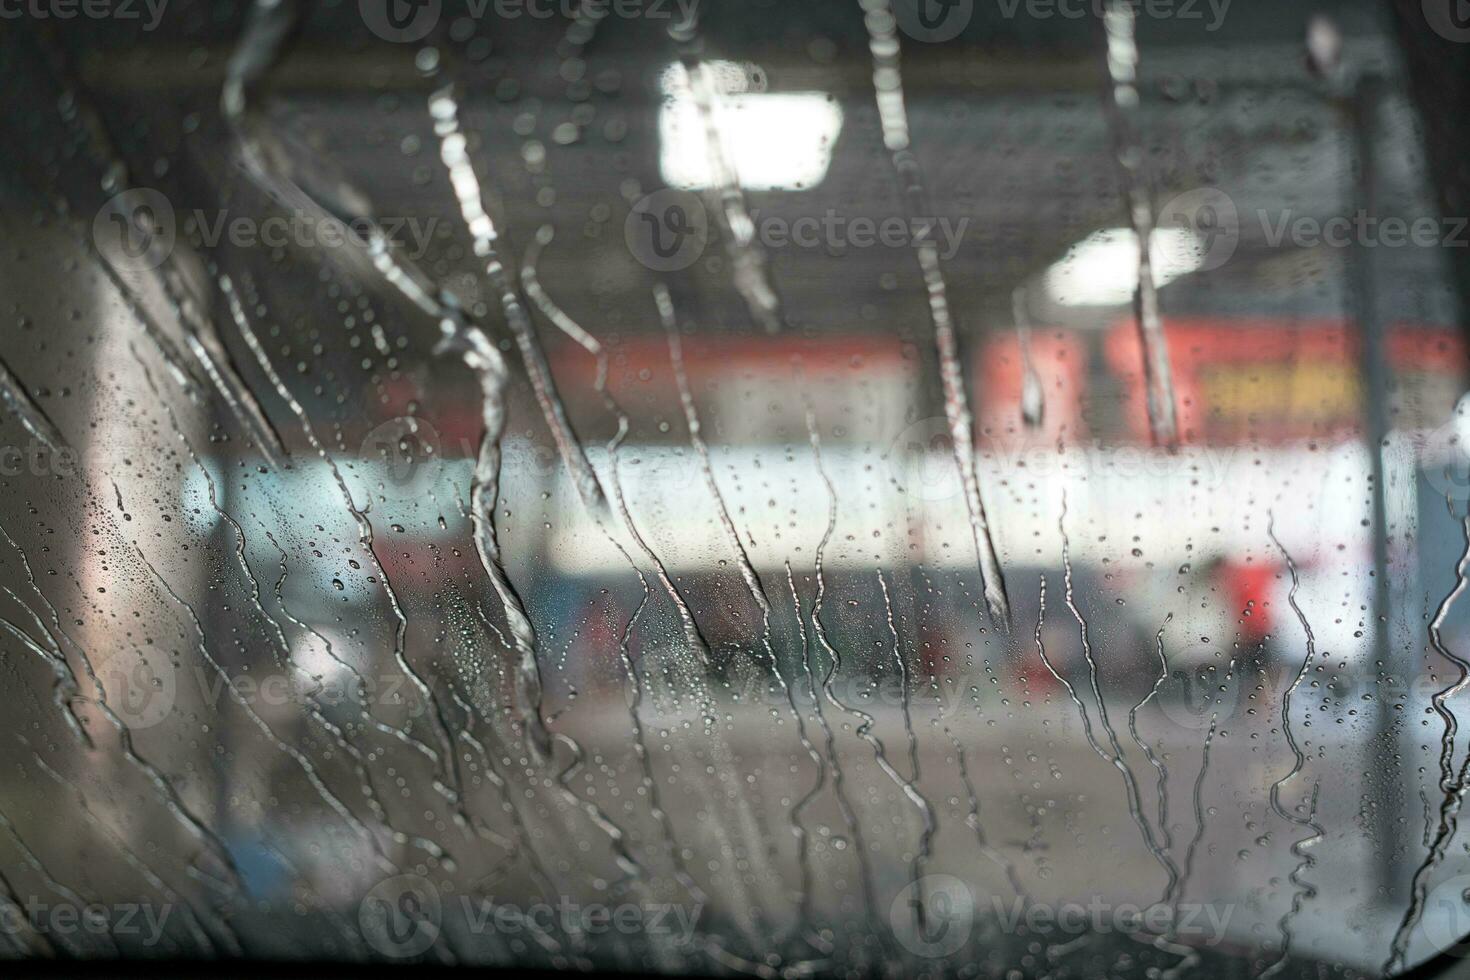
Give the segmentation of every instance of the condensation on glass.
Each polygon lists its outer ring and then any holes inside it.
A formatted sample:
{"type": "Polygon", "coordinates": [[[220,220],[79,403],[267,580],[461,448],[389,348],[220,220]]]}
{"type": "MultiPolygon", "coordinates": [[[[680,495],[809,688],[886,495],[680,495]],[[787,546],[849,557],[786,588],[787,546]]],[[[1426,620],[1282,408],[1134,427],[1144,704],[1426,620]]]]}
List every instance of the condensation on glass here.
{"type": "Polygon", "coordinates": [[[1448,252],[1470,236],[1436,211],[1433,180],[1389,25],[1365,2],[1334,12],[1163,6],[928,3],[359,4],[175,2],[64,19],[42,4],[0,29],[0,685],[0,955],[10,958],[298,958],[778,976],[1377,976],[1455,949],[1470,929],[1470,866],[1457,824],[1466,787],[1464,569],[1470,538],[1464,352],[1448,252]]]}

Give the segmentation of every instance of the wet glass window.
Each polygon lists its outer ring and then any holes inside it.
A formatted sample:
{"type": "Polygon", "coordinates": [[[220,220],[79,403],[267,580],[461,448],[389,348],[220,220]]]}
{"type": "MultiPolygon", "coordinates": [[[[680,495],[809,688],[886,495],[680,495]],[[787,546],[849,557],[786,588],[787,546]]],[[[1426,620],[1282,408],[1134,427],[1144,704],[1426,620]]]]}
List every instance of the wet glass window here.
{"type": "Polygon", "coordinates": [[[1462,4],[1079,0],[219,0],[0,0],[0,880],[0,955],[16,969],[52,960],[286,960],[768,978],[1373,977],[1456,961],[1470,936],[1470,841],[1459,829],[1470,766],[1461,720],[1470,701],[1470,405],[1466,393],[1470,186],[1463,164],[1470,30],[1462,4]]]}

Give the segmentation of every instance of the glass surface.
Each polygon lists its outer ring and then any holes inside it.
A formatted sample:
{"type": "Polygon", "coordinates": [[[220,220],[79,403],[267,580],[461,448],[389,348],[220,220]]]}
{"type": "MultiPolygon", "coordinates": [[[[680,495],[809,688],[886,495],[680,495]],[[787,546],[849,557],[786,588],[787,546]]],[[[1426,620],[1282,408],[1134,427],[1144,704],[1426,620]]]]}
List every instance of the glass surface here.
{"type": "Polygon", "coordinates": [[[1470,928],[1470,863],[1457,823],[1470,776],[1464,735],[1470,424],[1451,250],[1470,246],[1465,219],[1442,218],[1391,22],[1379,5],[1062,2],[414,2],[80,4],[28,0],[0,11],[0,366],[0,949],[7,958],[296,958],[778,977],[1376,976],[1457,950],[1470,928]]]}

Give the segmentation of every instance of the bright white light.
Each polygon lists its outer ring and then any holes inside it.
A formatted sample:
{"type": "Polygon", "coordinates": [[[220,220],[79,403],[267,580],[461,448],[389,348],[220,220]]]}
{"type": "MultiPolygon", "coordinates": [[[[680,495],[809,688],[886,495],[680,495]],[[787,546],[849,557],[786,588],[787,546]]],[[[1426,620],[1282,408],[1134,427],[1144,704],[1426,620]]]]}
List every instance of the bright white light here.
{"type": "MultiPolygon", "coordinates": [[[[1114,228],[1096,232],[1075,246],[1046,272],[1045,288],[1051,299],[1064,306],[1102,306],[1126,304],[1132,300],[1138,281],[1138,249],[1136,233],[1132,229],[1114,228]]],[[[1190,230],[1183,228],[1160,228],[1154,230],[1150,244],[1150,256],[1155,285],[1161,287],[1200,268],[1204,259],[1204,242],[1190,230]]]]}
{"type": "MultiPolygon", "coordinates": [[[[717,62],[705,65],[714,77],[716,93],[715,114],[723,148],[743,188],[754,190],[795,190],[816,187],[826,176],[843,120],[842,108],[825,92],[768,93],[757,90],[764,85],[758,69],[717,62]]],[[[688,190],[707,189],[715,184],[710,147],[704,125],[682,69],[678,65],[665,72],[662,81],[666,97],[660,113],[661,176],[667,185],[688,190]]]]}
{"type": "MultiPolygon", "coordinates": [[[[752,62],[743,63],[715,59],[702,62],[704,70],[711,80],[716,92],[722,95],[729,95],[751,92],[764,92],[768,84],[764,70],[752,62]]],[[[688,96],[690,92],[689,77],[683,64],[675,62],[667,66],[660,76],[660,87],[666,97],[688,96]]]]}

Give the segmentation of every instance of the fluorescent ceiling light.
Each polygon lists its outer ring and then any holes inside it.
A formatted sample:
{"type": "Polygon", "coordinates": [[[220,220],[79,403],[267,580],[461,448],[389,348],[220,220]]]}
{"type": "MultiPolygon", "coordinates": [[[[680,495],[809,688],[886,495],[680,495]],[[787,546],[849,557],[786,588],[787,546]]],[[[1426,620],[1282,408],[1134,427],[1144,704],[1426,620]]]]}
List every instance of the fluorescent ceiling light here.
{"type": "MultiPolygon", "coordinates": [[[[1096,232],[1076,245],[1045,273],[1046,292],[1053,301],[1063,306],[1106,306],[1127,304],[1131,301],[1138,283],[1138,256],[1137,234],[1130,228],[1113,228],[1096,232]]],[[[1156,228],[1150,241],[1150,256],[1155,285],[1161,287],[1200,268],[1205,255],[1204,243],[1193,231],[1183,228],[1156,228]]]]}
{"type": "MultiPolygon", "coordinates": [[[[753,190],[793,190],[815,188],[826,177],[843,120],[842,108],[825,92],[770,93],[753,89],[764,88],[763,76],[757,67],[712,61],[704,66],[713,78],[716,95],[714,109],[720,143],[743,188],[753,190]]],[[[665,184],[690,191],[715,186],[710,146],[705,127],[681,66],[670,66],[661,79],[666,98],[660,112],[660,169],[665,184]]]]}

